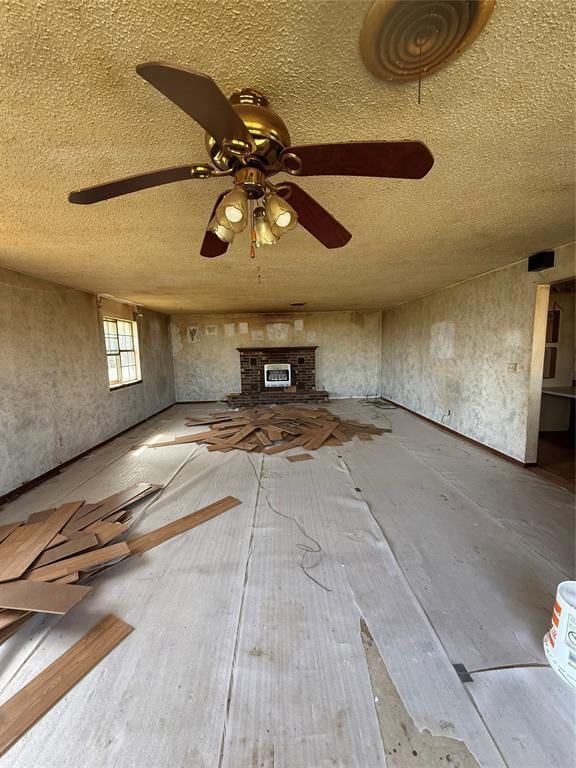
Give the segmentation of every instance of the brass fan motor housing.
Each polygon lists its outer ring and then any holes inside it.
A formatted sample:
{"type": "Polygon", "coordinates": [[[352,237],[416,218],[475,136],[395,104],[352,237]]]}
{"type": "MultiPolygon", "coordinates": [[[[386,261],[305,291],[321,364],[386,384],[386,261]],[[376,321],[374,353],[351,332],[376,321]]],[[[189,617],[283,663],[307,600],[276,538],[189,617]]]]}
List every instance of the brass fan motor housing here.
{"type": "MultiPolygon", "coordinates": [[[[245,88],[232,94],[229,100],[244,123],[253,140],[253,153],[247,158],[260,165],[268,171],[277,171],[280,167],[279,156],[283,150],[291,144],[290,136],[287,127],[280,117],[268,107],[269,103],[266,97],[256,90],[245,88]]],[[[225,147],[220,146],[210,135],[206,133],[206,146],[213,163],[221,170],[228,170],[238,163],[238,154],[225,147]]]]}

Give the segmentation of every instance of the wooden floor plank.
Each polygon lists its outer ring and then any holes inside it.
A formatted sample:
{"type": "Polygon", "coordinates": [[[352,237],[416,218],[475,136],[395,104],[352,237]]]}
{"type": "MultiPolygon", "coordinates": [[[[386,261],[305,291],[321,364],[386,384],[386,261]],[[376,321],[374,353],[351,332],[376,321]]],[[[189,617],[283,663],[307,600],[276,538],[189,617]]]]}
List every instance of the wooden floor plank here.
{"type": "Polygon", "coordinates": [[[134,628],[112,615],[108,615],[67,651],[5,703],[0,708],[0,754],[3,754],[101,660],[132,632],[134,628]]]}
{"type": "Polygon", "coordinates": [[[7,609],[0,611],[0,632],[25,616],[28,612],[14,609],[7,609]]]}
{"type": "Polygon", "coordinates": [[[62,583],[57,584],[24,580],[17,580],[7,583],[0,584],[0,607],[8,609],[59,614],[65,614],[91,591],[91,587],[73,586],[62,583]]]}
{"type": "Polygon", "coordinates": [[[297,454],[286,457],[288,461],[293,462],[297,462],[309,460],[312,460],[314,457],[307,453],[303,453],[301,454],[297,454]]]}
{"type": "Polygon", "coordinates": [[[47,565],[40,568],[32,569],[24,574],[24,579],[35,581],[51,581],[79,570],[84,570],[89,568],[130,554],[130,550],[126,544],[122,542],[115,544],[68,558],[64,560],[47,565]]]}
{"type": "Polygon", "coordinates": [[[73,501],[59,506],[45,521],[17,527],[0,545],[0,582],[19,578],[44,549],[68,522],[72,516],[82,504],[82,501],[73,501]]]}
{"type": "Polygon", "coordinates": [[[107,544],[120,536],[130,528],[130,523],[108,522],[101,522],[92,524],[89,529],[91,533],[95,534],[98,540],[100,546],[107,544]]]}
{"type": "Polygon", "coordinates": [[[124,491],[115,494],[102,502],[91,512],[71,520],[70,524],[64,528],[63,533],[66,535],[82,530],[92,523],[107,517],[126,506],[131,505],[160,489],[161,486],[142,483],[124,491]]]}
{"type": "Polygon", "coordinates": [[[4,541],[13,531],[21,525],[20,521],[19,522],[12,523],[0,526],[0,542],[4,541]]]}
{"type": "Polygon", "coordinates": [[[228,496],[189,515],[183,517],[157,529],[127,542],[131,554],[140,554],[216,516],[228,510],[241,504],[240,500],[232,496],[228,496]]]}
{"type": "Polygon", "coordinates": [[[38,568],[56,561],[61,560],[88,549],[98,546],[99,542],[97,536],[92,533],[84,533],[59,546],[48,549],[34,562],[34,568],[38,568]]]}

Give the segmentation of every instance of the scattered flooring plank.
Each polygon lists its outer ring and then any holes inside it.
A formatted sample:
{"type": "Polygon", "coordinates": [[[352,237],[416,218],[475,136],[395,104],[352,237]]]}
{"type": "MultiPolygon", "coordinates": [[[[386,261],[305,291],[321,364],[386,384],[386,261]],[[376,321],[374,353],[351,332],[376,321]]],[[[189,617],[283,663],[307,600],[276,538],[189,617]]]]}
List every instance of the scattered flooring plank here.
{"type": "Polygon", "coordinates": [[[208,451],[229,451],[235,448],[273,455],[299,445],[305,445],[308,450],[316,450],[325,445],[339,446],[361,435],[380,435],[391,430],[355,421],[346,421],[324,408],[312,409],[287,405],[277,406],[263,406],[224,413],[212,414],[211,419],[187,419],[186,427],[209,426],[207,430],[188,435],[182,435],[171,440],[150,444],[149,447],[157,447],[195,443],[208,445],[208,451]],[[295,439],[307,435],[305,440],[295,443],[295,439]]]}
{"type": "Polygon", "coordinates": [[[15,523],[12,523],[0,526],[0,542],[4,541],[13,531],[21,525],[20,521],[15,523]]]}
{"type": "Polygon", "coordinates": [[[155,530],[127,542],[130,554],[141,554],[178,535],[193,528],[202,523],[228,510],[241,504],[240,500],[232,496],[228,496],[214,503],[165,525],[155,530]]]}
{"type": "Polygon", "coordinates": [[[58,533],[49,543],[45,548],[45,550],[49,549],[69,541],[69,538],[60,533],[58,533]]]}
{"type": "Polygon", "coordinates": [[[28,612],[14,609],[7,609],[0,612],[0,632],[25,616],[28,612]]]}
{"type": "Polygon", "coordinates": [[[49,581],[54,580],[72,573],[76,571],[85,570],[92,567],[130,554],[130,550],[125,542],[115,544],[91,551],[57,562],[38,568],[32,569],[24,574],[24,579],[35,581],[49,581]]]}
{"type": "Polygon", "coordinates": [[[95,534],[98,540],[98,544],[102,546],[112,541],[117,538],[129,529],[130,525],[128,523],[108,522],[99,522],[92,525],[89,529],[91,533],[95,534]]]}
{"type": "Polygon", "coordinates": [[[93,523],[108,517],[124,507],[133,504],[160,489],[162,486],[147,484],[139,484],[125,491],[115,494],[97,505],[95,509],[88,513],[72,519],[69,524],[62,530],[65,535],[82,530],[93,523]]]}
{"type": "Polygon", "coordinates": [[[0,630],[0,645],[19,630],[26,622],[32,618],[35,614],[31,612],[18,612],[14,611],[14,614],[20,614],[10,622],[9,625],[0,630]]]}
{"type": "Polygon", "coordinates": [[[61,560],[70,556],[99,545],[99,541],[96,535],[92,533],[82,533],[82,534],[57,547],[53,547],[44,552],[34,563],[34,568],[38,568],[56,561],[61,560]]]}
{"type": "Polygon", "coordinates": [[[59,614],[65,614],[91,591],[90,587],[77,586],[61,583],[57,584],[22,580],[18,580],[7,583],[0,584],[0,607],[8,609],[59,614]]]}
{"type": "Polygon", "coordinates": [[[4,754],[18,739],[48,711],[101,660],[132,632],[133,628],[113,615],[108,615],[67,651],[5,703],[0,708],[0,754],[4,754]]]}
{"type": "Polygon", "coordinates": [[[12,532],[0,545],[0,582],[19,578],[44,549],[66,524],[81,505],[83,501],[74,501],[59,506],[45,521],[21,526],[12,532]]]}
{"type": "Polygon", "coordinates": [[[309,460],[312,460],[314,457],[307,453],[300,453],[302,454],[297,454],[286,457],[288,461],[293,462],[297,462],[309,460]]]}

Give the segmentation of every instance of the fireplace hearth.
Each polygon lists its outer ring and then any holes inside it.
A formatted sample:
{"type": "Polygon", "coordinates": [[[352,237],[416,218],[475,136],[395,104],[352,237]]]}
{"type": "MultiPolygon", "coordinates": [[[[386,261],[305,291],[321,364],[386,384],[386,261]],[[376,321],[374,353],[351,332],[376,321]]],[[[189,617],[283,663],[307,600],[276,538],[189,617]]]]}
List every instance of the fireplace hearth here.
{"type": "Polygon", "coordinates": [[[300,402],[318,402],[328,400],[328,392],[316,390],[315,346],[279,347],[237,348],[240,355],[241,384],[242,392],[228,395],[228,403],[234,407],[243,407],[261,404],[281,403],[293,401],[300,402]]]}

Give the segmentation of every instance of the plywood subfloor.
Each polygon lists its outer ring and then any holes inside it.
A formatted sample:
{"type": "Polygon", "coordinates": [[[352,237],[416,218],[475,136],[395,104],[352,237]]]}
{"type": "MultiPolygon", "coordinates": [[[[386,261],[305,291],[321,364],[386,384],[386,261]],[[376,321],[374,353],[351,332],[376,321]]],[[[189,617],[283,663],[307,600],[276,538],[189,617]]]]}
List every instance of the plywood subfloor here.
{"type": "MultiPolygon", "coordinates": [[[[218,455],[191,444],[150,450],[137,445],[185,434],[184,415],[207,415],[213,406],[176,406],[75,464],[2,510],[0,524],[74,498],[101,498],[139,481],[165,484],[162,494],[137,506],[134,532],[141,535],[230,493],[244,504],[100,576],[93,592],[64,618],[36,617],[0,648],[0,703],[10,697],[80,637],[100,617],[112,612],[135,627],[130,643],[122,645],[87,676],[3,757],[6,768],[75,768],[80,753],[84,768],[190,765],[201,768],[325,768],[429,767],[452,743],[464,768],[526,768],[522,751],[507,743],[495,709],[518,703],[517,677],[502,676],[493,692],[479,685],[492,667],[541,663],[541,639],[548,624],[552,592],[572,566],[564,542],[570,534],[572,499],[569,493],[400,411],[382,411],[350,400],[331,404],[336,414],[392,427],[394,433],[320,450],[313,461],[290,463],[282,456],[250,456],[238,451],[218,455]],[[466,692],[452,664],[464,662],[474,677],[466,692]],[[376,691],[373,654],[387,685],[376,691]],[[368,628],[374,646],[367,656],[360,622],[368,628]],[[415,733],[427,734],[421,755],[415,733]],[[412,723],[403,743],[402,721],[412,723]]],[[[523,728],[535,738],[548,727],[550,708],[569,705],[560,687],[539,717],[537,707],[516,708],[510,727],[523,728]]],[[[534,672],[526,684],[537,693],[540,677],[534,672]]]]}

